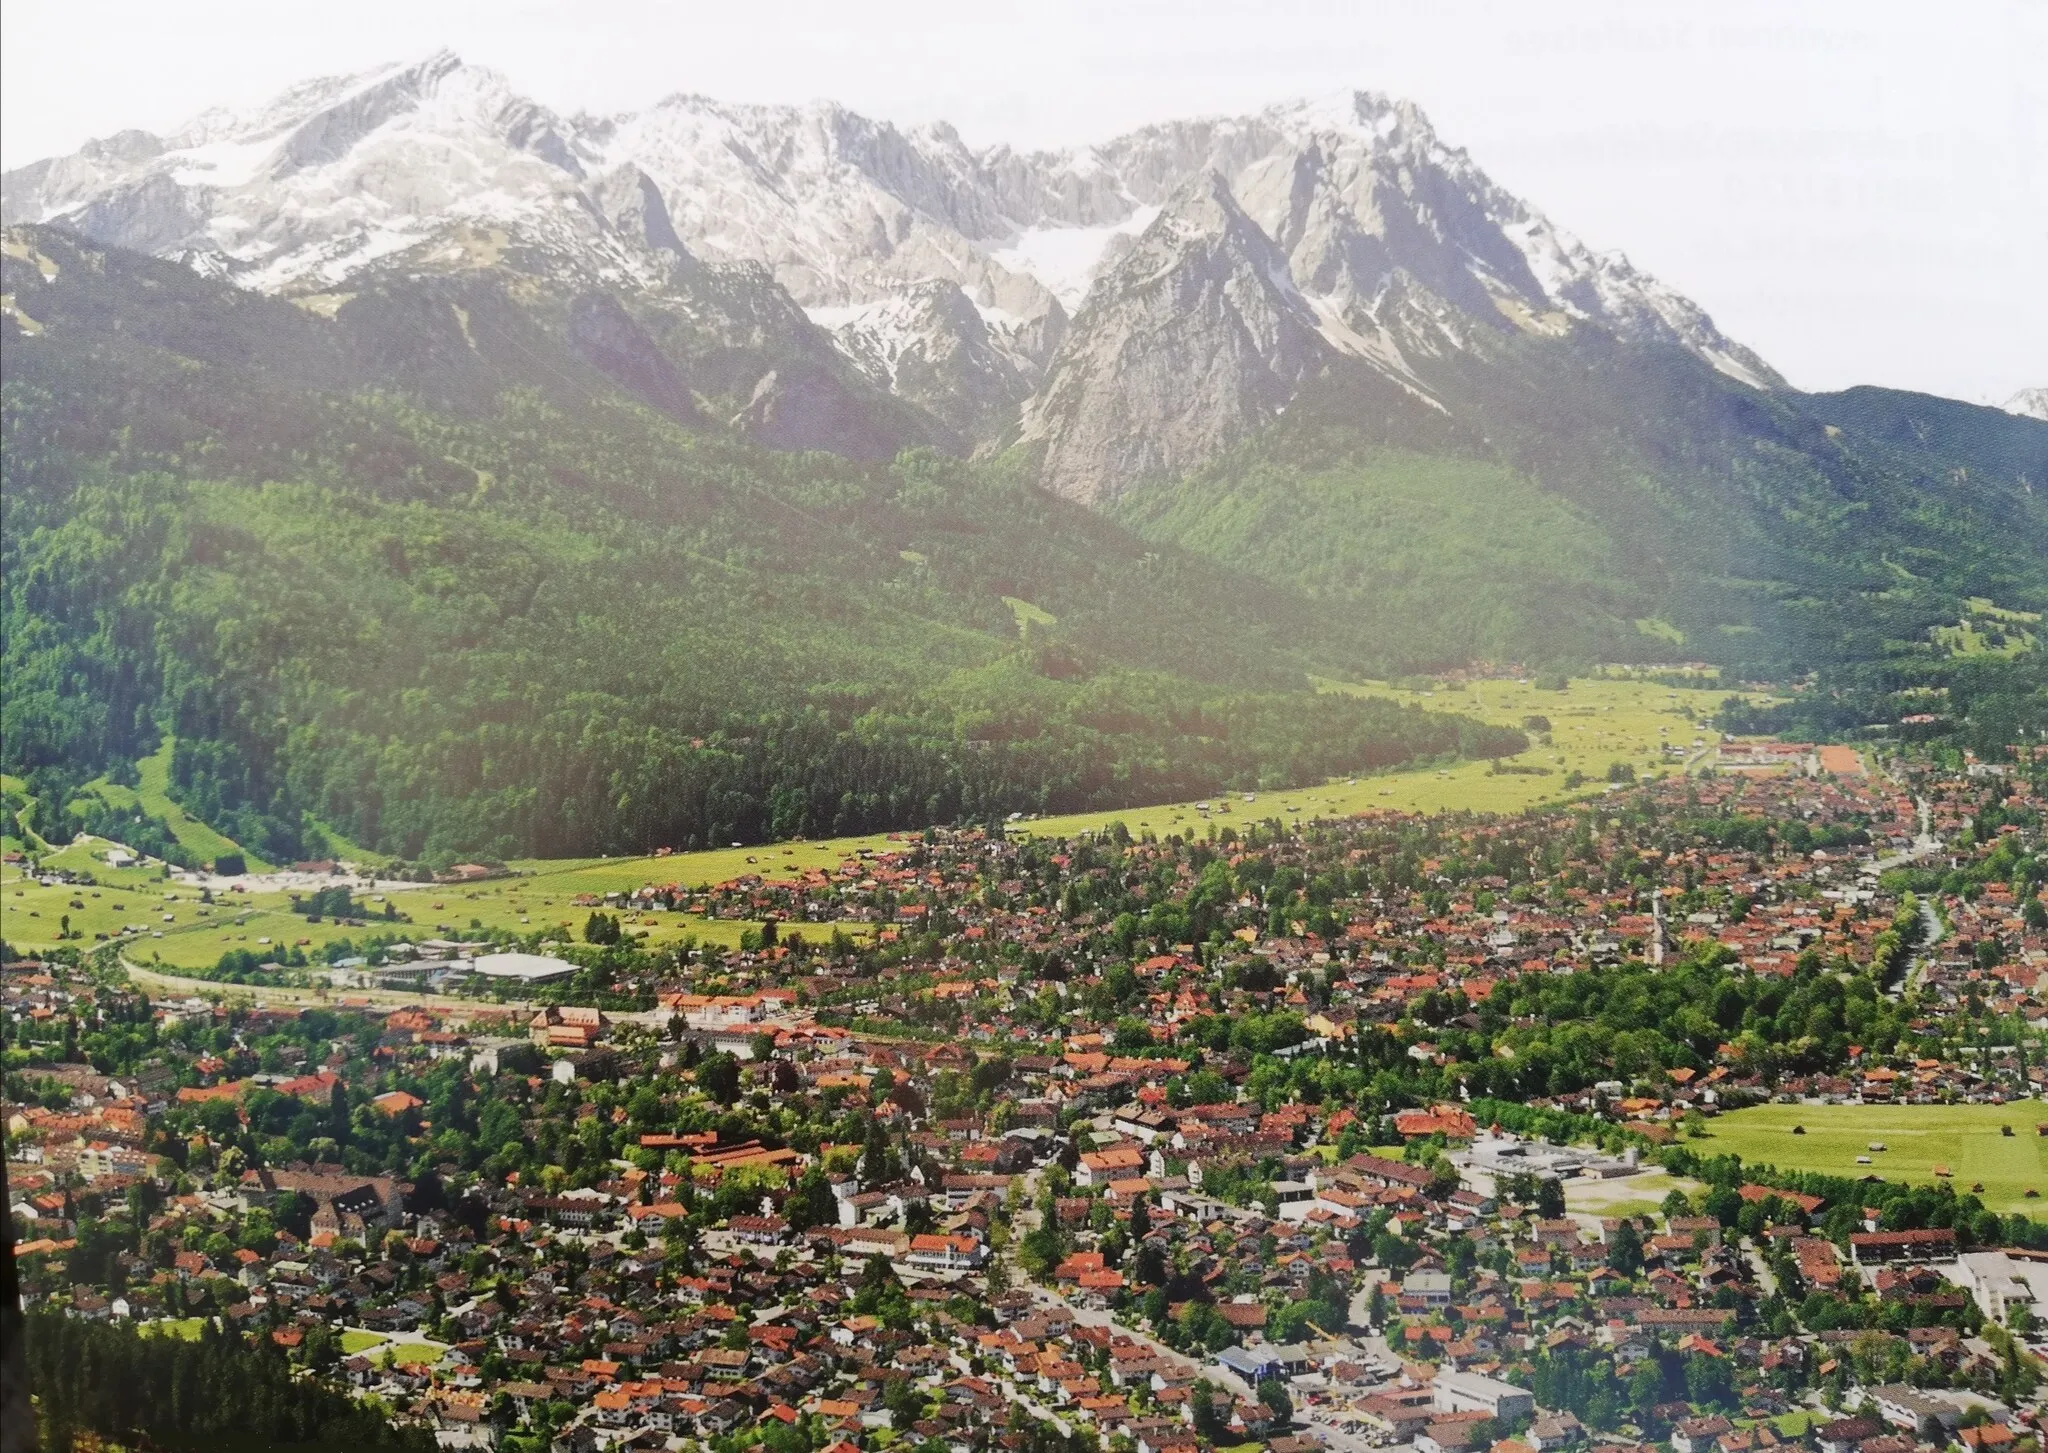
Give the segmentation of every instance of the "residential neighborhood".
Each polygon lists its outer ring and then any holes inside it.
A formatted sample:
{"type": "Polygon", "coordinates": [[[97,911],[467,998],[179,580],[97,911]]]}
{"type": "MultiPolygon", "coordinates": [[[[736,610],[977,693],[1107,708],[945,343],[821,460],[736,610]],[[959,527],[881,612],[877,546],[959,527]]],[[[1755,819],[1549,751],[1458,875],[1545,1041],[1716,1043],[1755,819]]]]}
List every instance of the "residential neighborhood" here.
{"type": "Polygon", "coordinates": [[[442,951],[562,963],[523,992],[394,1004],[334,985],[294,997],[144,994],[105,950],[5,964],[7,1175],[24,1304],[173,1337],[218,1327],[429,1429],[444,1448],[1045,1450],[1492,1453],[2039,1448],[2048,1225],[2031,1214],[2044,1164],[2048,942],[2038,777],[1766,754],[1525,817],[1381,815],[1323,823],[1213,812],[1169,838],[936,829],[801,875],[639,887],[589,904],[631,922],[674,905],[767,926],[738,951],[511,937],[442,951]],[[1836,1147],[1831,1115],[1962,1115],[1938,1165],[1907,1170],[1908,1144],[1836,1147]],[[1739,1149],[1774,1114],[1771,1157],[1739,1149]],[[805,933],[855,920],[872,935],[805,933]]]}

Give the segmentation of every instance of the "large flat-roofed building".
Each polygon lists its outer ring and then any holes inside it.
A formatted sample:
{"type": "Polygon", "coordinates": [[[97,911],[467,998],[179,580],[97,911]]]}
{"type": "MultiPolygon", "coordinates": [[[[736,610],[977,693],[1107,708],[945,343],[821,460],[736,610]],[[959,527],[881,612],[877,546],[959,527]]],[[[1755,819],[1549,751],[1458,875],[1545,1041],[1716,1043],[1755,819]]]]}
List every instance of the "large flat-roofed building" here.
{"type": "Polygon", "coordinates": [[[529,1034],[534,1044],[542,1048],[591,1049],[603,1038],[609,1025],[602,1011],[586,1006],[548,1006],[534,1014],[529,1024],[529,1034]]]}
{"type": "Polygon", "coordinates": [[[1616,1158],[1589,1149],[1554,1145],[1513,1135],[1486,1134],[1479,1135],[1466,1150],[1452,1152],[1448,1158],[1463,1171],[1478,1171],[1490,1177],[1530,1174],[1545,1180],[1622,1177],[1637,1173],[1642,1168],[1634,1151],[1616,1158]]]}
{"type": "Polygon", "coordinates": [[[355,1175],[338,1166],[324,1163],[314,1166],[254,1169],[243,1172],[237,1192],[243,1208],[272,1207],[279,1191],[305,1195],[314,1201],[311,1229],[362,1239],[367,1233],[397,1225],[404,1208],[403,1189],[391,1178],[355,1175]]]}
{"type": "Polygon", "coordinates": [[[1954,1281],[1969,1290],[1985,1316],[2001,1322],[2009,1321],[2014,1312],[2025,1307],[2039,1321],[2048,1322],[2048,1258],[2037,1253],[2018,1257],[2002,1251],[1969,1252],[1959,1256],[1954,1281]]]}
{"type": "Polygon", "coordinates": [[[551,956],[514,952],[481,955],[473,961],[473,971],[482,977],[506,979],[527,983],[541,983],[572,976],[578,971],[575,964],[551,956]]]}
{"type": "Polygon", "coordinates": [[[1917,1430],[1932,1424],[1946,1431],[1955,1428],[1960,1421],[1962,1408],[1945,1395],[1896,1384],[1889,1384],[1865,1389],[1862,1411],[1872,1413],[1903,1429],[1917,1430]]]}
{"type": "Polygon", "coordinates": [[[1432,1383],[1434,1407],[1443,1412],[1484,1412],[1497,1419],[1513,1419],[1533,1413],[1535,1406],[1533,1394],[1524,1388],[1474,1373],[1459,1371],[1439,1371],[1432,1383]]]}

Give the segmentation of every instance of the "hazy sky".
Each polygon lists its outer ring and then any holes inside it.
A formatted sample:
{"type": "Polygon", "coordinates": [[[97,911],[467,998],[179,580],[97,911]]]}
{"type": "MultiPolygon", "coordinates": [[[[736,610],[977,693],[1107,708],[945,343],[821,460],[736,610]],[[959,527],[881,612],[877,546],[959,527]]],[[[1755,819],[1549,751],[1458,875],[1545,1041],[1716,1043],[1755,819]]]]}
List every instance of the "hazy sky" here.
{"type": "Polygon", "coordinates": [[[208,105],[249,105],[306,76],[354,70],[448,46],[558,109],[629,110],[677,90],[751,101],[836,100],[902,123],[948,118],[970,142],[1052,146],[1084,142],[1168,116],[1245,110],[1280,99],[1356,86],[1411,97],[1491,174],[1597,249],[1616,249],[1700,302],[1729,334],[1755,347],[1801,388],[1876,382],[1992,403],[2048,377],[2048,0],[1945,0],[1941,3],[1609,0],[1406,0],[1039,0],[995,6],[922,0],[573,0],[367,0],[313,5],[271,0],[8,0],[0,14],[0,156],[11,167],[125,127],[166,130],[208,105]]]}

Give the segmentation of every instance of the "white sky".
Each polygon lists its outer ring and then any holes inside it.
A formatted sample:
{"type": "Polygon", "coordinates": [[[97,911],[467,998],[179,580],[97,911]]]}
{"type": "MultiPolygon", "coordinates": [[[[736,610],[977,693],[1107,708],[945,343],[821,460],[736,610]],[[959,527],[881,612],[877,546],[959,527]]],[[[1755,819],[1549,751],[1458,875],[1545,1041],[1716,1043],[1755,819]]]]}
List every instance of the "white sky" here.
{"type": "Polygon", "coordinates": [[[1616,248],[1691,297],[1805,389],[1875,382],[1993,403],[2048,377],[2048,0],[1701,0],[1045,0],[995,7],[964,0],[562,0],[328,0],[9,0],[0,11],[0,156],[10,168],[128,126],[165,131],[207,106],[257,103],[293,81],[452,48],[558,110],[628,111],[677,90],[747,101],[835,100],[898,122],[949,119],[971,144],[1071,145],[1176,115],[1241,111],[1286,98],[1355,86],[1412,98],[1492,175],[1598,249],[1616,248]]]}

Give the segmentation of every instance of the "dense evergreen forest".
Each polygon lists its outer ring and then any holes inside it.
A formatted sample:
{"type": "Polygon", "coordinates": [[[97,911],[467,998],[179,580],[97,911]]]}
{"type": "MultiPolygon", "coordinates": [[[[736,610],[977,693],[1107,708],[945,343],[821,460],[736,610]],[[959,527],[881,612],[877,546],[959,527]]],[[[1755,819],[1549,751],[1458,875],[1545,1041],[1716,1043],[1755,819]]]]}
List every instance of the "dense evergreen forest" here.
{"type": "Polygon", "coordinates": [[[1767,708],[1731,699],[1720,715],[1721,724],[1733,731],[1777,733],[1810,738],[1857,736],[1878,723],[1915,741],[1940,742],[1974,751],[1989,761],[2001,758],[2009,745],[2048,725],[2048,652],[2035,649],[2013,653],[1949,657],[1923,652],[1896,652],[1878,660],[1835,663],[1818,672],[1810,689],[1767,708]]]}
{"type": "Polygon", "coordinates": [[[24,1341],[37,1400],[43,1453],[67,1453],[79,1432],[126,1440],[144,1436],[149,1447],[171,1450],[221,1450],[232,1453],[309,1448],[432,1448],[432,1434],[421,1428],[395,1429],[380,1413],[331,1388],[297,1377],[282,1353],[267,1343],[252,1348],[212,1319],[202,1321],[196,1339],[142,1333],[133,1326],[95,1323],[39,1307],[27,1315],[24,1341]]]}

